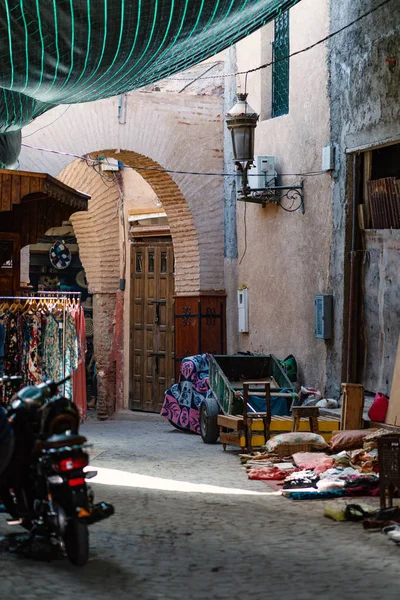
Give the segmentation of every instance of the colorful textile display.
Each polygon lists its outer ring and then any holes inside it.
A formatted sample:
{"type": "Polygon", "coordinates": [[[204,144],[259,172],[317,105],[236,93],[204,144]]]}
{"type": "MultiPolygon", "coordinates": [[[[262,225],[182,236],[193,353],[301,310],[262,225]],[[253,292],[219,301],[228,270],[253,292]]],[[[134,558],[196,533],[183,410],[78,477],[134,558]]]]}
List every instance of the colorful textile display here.
{"type": "MultiPolygon", "coordinates": [[[[37,302],[28,298],[11,304],[6,302],[1,306],[4,313],[4,375],[22,376],[22,385],[35,385],[47,380],[59,381],[69,375],[73,375],[78,368],[80,359],[84,363],[86,341],[84,331],[84,315],[80,305],[75,303],[44,298],[37,302]]],[[[86,414],[86,394],[85,387],[78,383],[73,393],[73,381],[69,380],[65,385],[63,391],[64,395],[77,403],[82,419],[86,414]]],[[[7,396],[13,394],[10,387],[6,394],[6,400],[11,399],[7,396]]],[[[83,364],[83,381],[85,381],[85,368],[83,364]]]]}
{"type": "Polygon", "coordinates": [[[163,405],[160,414],[166,418],[180,429],[189,430],[194,432],[200,434],[199,409],[202,402],[211,393],[208,376],[209,370],[209,361],[207,353],[182,359],[179,381],[166,391],[163,405]]]}

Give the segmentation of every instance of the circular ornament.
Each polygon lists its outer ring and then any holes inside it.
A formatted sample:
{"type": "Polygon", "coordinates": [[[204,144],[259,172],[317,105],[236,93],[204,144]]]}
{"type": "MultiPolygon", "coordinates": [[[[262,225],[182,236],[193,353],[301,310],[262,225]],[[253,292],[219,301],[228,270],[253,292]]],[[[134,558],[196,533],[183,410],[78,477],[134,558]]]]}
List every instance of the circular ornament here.
{"type": "Polygon", "coordinates": [[[63,241],[56,241],[50,249],[49,254],[50,261],[53,267],[60,270],[67,268],[70,264],[72,259],[71,251],[68,248],[63,241]]]}

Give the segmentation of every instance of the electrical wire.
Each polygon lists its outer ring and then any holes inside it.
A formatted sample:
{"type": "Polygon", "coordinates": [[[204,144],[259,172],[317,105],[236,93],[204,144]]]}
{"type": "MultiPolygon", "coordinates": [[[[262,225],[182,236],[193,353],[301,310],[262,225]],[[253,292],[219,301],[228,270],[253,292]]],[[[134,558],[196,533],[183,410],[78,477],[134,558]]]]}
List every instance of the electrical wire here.
{"type": "Polygon", "coordinates": [[[246,220],[247,214],[247,202],[245,202],[244,211],[244,250],[239,262],[239,266],[240,266],[242,262],[247,251],[247,218],[246,220]]]}
{"type": "Polygon", "coordinates": [[[63,112],[55,119],[50,123],[44,126],[39,128],[33,132],[25,136],[22,136],[22,139],[24,139],[28,138],[42,130],[52,125],[56,122],[62,117],[63,117],[68,110],[71,106],[71,104],[69,104],[63,112]]]}
{"type": "MultiPolygon", "coordinates": [[[[327,41],[351,27],[358,22],[369,16],[391,2],[393,0],[383,0],[381,3],[339,29],[331,33],[314,43],[300,50],[296,51],[278,59],[251,69],[244,71],[238,71],[234,73],[222,74],[210,76],[199,77],[198,79],[215,79],[220,78],[235,77],[239,75],[247,75],[272,66],[278,63],[299,55],[306,52],[327,41]]],[[[170,78],[166,78],[170,81],[188,81],[193,78],[170,78]]]]}
{"type": "MultiPolygon", "coordinates": [[[[152,171],[161,173],[203,176],[217,177],[238,177],[239,173],[207,172],[176,170],[159,167],[144,167],[137,165],[129,165],[120,161],[119,162],[123,168],[128,168],[139,171],[152,171]]],[[[22,146],[32,150],[57,154],[64,156],[68,156],[82,160],[88,163],[89,166],[97,165],[101,165],[102,159],[71,153],[32,146],[28,144],[22,143],[22,146]]],[[[281,177],[286,176],[309,177],[322,175],[326,175],[327,171],[307,171],[309,172],[297,173],[280,173],[281,177]]],[[[248,177],[257,177],[260,175],[248,173],[248,177]]]]}

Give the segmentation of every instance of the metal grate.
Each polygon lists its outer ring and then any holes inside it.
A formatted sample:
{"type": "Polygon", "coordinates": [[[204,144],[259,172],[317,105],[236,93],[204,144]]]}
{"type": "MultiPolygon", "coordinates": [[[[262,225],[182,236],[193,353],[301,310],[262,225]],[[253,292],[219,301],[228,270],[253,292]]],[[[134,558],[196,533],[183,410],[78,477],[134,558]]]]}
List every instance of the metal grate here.
{"type": "Polygon", "coordinates": [[[286,58],[289,54],[290,50],[289,31],[289,9],[277,16],[274,22],[273,62],[272,87],[272,117],[277,117],[289,113],[289,65],[290,59],[286,58]]]}

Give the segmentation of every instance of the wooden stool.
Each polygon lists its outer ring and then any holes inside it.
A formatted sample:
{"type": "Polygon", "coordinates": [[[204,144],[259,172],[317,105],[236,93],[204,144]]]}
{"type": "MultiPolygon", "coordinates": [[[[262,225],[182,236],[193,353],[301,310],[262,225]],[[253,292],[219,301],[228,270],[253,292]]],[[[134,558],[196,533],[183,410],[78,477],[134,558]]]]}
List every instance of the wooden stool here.
{"type": "Polygon", "coordinates": [[[310,426],[310,431],[314,433],[319,433],[319,427],[318,423],[319,409],[318,407],[293,407],[292,411],[293,419],[292,432],[296,432],[299,431],[300,423],[301,418],[308,418],[310,426]]]}

